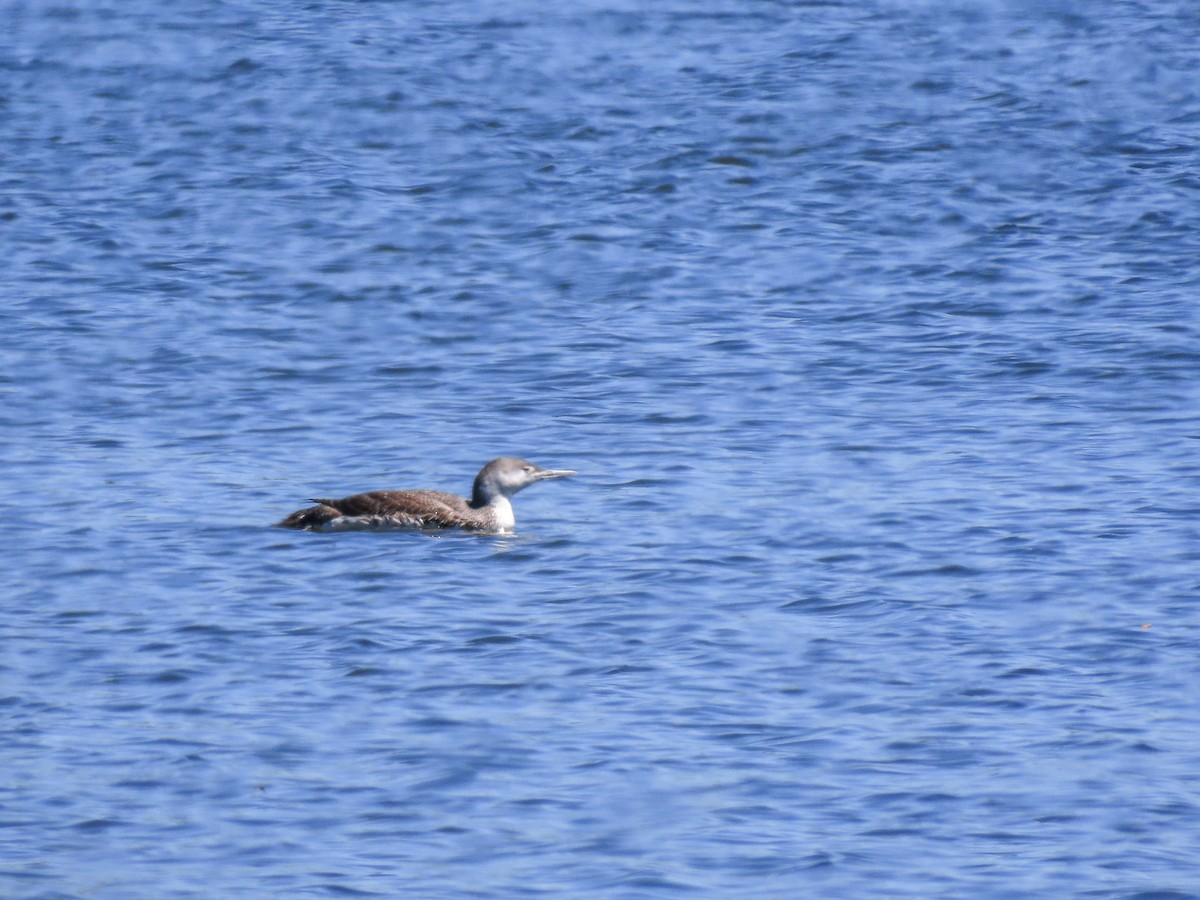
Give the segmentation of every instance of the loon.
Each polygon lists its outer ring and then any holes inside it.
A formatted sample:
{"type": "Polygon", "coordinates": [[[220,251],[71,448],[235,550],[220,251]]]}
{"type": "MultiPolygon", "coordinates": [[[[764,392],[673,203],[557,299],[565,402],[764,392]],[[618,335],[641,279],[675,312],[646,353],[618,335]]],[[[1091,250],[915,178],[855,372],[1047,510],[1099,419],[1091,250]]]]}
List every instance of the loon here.
{"type": "Polygon", "coordinates": [[[280,527],[318,531],[371,530],[398,528],[452,528],[495,533],[511,533],[515,528],[515,518],[510,500],[515,493],[536,482],[574,475],[575,471],[543,469],[522,459],[503,457],[492,460],[482,468],[475,479],[471,499],[435,490],[377,491],[357,494],[340,499],[311,498],[318,505],[295,511],[276,525],[280,527]]]}

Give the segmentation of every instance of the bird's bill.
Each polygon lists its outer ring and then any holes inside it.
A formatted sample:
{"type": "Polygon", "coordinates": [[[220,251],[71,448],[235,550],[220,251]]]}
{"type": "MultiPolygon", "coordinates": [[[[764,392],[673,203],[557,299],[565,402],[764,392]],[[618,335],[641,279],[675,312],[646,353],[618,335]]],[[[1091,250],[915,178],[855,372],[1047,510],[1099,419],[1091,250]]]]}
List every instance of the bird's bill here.
{"type": "Polygon", "coordinates": [[[578,473],[572,470],[552,470],[542,469],[537,472],[537,480],[545,480],[559,478],[575,475],[578,473]]]}

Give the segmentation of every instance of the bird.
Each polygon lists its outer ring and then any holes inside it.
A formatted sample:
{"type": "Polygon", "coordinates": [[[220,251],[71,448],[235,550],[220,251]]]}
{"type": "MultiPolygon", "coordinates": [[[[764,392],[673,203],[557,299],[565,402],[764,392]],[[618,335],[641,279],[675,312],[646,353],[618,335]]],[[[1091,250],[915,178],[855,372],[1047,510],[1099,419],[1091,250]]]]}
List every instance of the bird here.
{"type": "Polygon", "coordinates": [[[315,531],[372,530],[404,528],[413,529],[441,529],[456,528],[470,531],[494,533],[511,533],[516,529],[511,497],[529,485],[542,481],[576,475],[575,471],[545,469],[519,458],[501,457],[492,460],[481,469],[474,481],[471,499],[436,490],[384,490],[356,494],[340,499],[309,498],[318,505],[295,511],[277,523],[278,527],[315,531]]]}

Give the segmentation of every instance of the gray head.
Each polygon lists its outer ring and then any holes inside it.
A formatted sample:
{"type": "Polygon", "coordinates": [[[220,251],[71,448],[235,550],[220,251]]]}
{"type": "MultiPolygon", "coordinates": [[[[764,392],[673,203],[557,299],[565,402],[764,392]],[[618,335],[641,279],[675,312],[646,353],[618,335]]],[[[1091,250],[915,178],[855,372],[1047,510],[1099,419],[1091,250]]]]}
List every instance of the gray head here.
{"type": "Polygon", "coordinates": [[[524,488],[539,481],[565,477],[576,474],[570,470],[554,470],[544,469],[519,458],[501,457],[491,461],[481,470],[474,481],[472,501],[471,506],[478,508],[486,505],[498,496],[511,497],[524,488]]]}

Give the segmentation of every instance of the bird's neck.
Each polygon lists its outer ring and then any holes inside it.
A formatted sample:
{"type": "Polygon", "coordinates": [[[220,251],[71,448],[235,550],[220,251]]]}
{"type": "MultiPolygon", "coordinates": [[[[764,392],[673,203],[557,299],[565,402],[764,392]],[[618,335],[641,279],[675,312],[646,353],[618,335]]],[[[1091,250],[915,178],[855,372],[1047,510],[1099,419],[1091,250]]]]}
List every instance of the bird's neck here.
{"type": "Polygon", "coordinates": [[[511,531],[515,529],[515,517],[511,503],[508,498],[502,495],[496,495],[485,506],[493,511],[498,529],[506,531],[511,531]]]}

